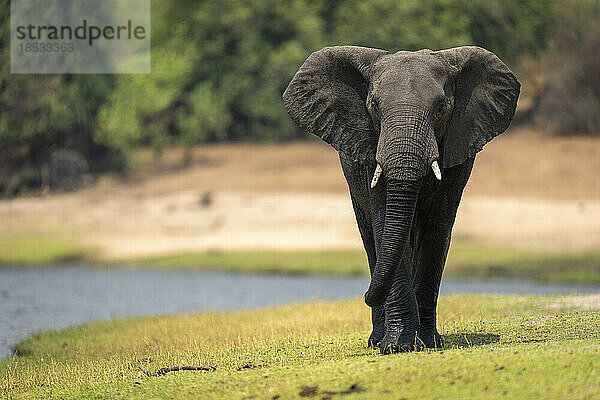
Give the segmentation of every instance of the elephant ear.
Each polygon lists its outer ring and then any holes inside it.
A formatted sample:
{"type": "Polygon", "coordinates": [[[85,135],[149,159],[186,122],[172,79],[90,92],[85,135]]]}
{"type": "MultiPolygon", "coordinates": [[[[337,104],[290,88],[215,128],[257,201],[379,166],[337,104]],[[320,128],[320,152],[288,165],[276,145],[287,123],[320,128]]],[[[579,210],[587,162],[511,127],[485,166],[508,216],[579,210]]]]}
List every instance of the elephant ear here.
{"type": "Polygon", "coordinates": [[[454,109],[448,121],[443,154],[443,166],[447,168],[460,164],[480,151],[484,145],[507,129],[514,115],[520,91],[520,84],[509,68],[494,54],[482,48],[473,46],[465,46],[456,48],[435,52],[456,68],[458,74],[455,82],[454,109]]]}
{"type": "Polygon", "coordinates": [[[325,47],[311,54],[299,69],[283,94],[284,105],[292,120],[300,127],[311,133],[316,135],[336,149],[356,161],[372,160],[378,143],[371,119],[365,105],[370,74],[372,64],[378,57],[388,53],[383,50],[352,46],[325,47]]]}

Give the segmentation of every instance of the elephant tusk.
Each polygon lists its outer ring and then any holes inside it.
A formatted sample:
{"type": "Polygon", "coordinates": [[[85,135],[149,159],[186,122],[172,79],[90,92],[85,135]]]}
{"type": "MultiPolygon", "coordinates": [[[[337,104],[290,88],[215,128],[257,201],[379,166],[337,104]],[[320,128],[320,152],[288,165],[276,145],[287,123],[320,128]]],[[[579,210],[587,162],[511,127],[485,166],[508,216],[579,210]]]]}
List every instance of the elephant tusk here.
{"type": "Polygon", "coordinates": [[[441,174],[441,171],[437,161],[438,160],[434,161],[433,162],[431,166],[435,176],[440,182],[442,178],[441,174]]]}
{"type": "Polygon", "coordinates": [[[376,185],[381,175],[382,171],[383,171],[381,166],[380,166],[378,162],[372,179],[371,185],[371,189],[373,189],[376,185]]]}

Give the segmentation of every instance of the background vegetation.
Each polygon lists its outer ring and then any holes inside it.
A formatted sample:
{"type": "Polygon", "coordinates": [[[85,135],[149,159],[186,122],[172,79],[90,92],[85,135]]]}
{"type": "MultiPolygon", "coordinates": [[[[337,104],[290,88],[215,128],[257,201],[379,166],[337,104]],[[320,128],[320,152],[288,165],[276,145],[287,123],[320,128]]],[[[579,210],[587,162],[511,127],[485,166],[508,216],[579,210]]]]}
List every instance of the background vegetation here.
{"type": "Polygon", "coordinates": [[[470,0],[337,0],[185,1],[152,0],[152,74],[145,75],[11,75],[9,59],[9,0],[0,0],[0,54],[4,61],[0,67],[0,195],[8,197],[31,188],[72,188],[81,172],[126,168],[129,152],[139,146],[152,146],[158,154],[167,145],[189,146],[205,142],[228,141],[280,141],[305,137],[290,121],[282,107],[280,96],[293,74],[309,53],[327,45],[352,44],[383,48],[392,51],[425,48],[436,49],[468,44],[479,45],[495,52],[529,84],[524,87],[524,94],[534,97],[533,106],[524,117],[539,124],[550,133],[600,133],[600,92],[597,79],[589,81],[600,68],[599,50],[600,0],[508,0],[502,1],[470,0]]]}

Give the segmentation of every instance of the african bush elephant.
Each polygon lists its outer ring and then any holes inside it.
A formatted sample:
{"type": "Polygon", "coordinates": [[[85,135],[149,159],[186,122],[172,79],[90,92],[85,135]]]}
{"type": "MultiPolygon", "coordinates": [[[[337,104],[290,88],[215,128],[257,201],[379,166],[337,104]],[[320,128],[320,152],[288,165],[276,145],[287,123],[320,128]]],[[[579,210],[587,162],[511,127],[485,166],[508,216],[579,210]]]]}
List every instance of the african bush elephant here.
{"type": "Polygon", "coordinates": [[[299,69],[283,94],[285,108],[295,123],[305,130],[318,136],[338,151],[371,272],[370,286],[365,294],[365,303],[372,308],[373,330],[368,342],[369,346],[378,346],[383,354],[442,347],[442,339],[436,328],[436,309],[440,282],[450,242],[451,233],[461,196],[471,172],[476,153],[488,142],[506,129],[512,120],[520,91],[520,84],[508,67],[494,54],[482,48],[467,46],[438,51],[422,50],[414,52],[402,51],[392,54],[383,50],[351,46],[325,47],[311,54],[299,69]]]}

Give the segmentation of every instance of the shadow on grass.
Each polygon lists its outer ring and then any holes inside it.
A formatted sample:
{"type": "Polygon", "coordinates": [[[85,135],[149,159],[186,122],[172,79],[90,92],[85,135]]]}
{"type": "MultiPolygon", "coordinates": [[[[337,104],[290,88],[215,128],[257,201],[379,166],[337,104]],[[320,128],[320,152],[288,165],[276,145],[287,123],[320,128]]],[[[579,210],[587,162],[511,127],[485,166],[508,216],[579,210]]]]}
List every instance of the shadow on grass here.
{"type": "Polygon", "coordinates": [[[473,333],[469,333],[465,332],[464,333],[460,333],[444,335],[443,336],[444,343],[446,348],[460,348],[477,346],[495,343],[500,341],[500,336],[496,334],[486,333],[488,334],[473,333]]]}
{"type": "Polygon", "coordinates": [[[56,264],[66,263],[67,264],[71,263],[83,262],[89,259],[92,253],[91,251],[87,250],[73,250],[75,251],[66,252],[55,256],[51,263],[56,264]]]}

